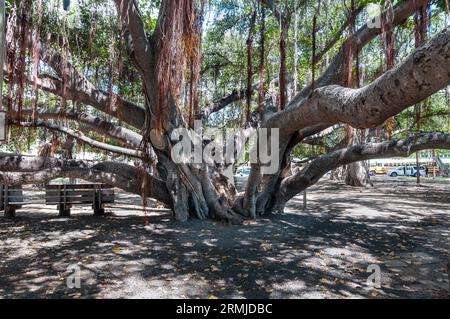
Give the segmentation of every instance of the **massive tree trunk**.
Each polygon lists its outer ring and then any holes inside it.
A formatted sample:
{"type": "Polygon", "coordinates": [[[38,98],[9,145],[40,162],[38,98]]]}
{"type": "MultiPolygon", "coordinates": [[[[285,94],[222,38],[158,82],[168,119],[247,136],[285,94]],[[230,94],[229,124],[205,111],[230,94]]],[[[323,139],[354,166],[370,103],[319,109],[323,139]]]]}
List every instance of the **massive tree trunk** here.
{"type": "MultiPolygon", "coordinates": [[[[263,164],[253,164],[245,193],[237,195],[232,182],[226,175],[224,169],[230,166],[204,162],[194,164],[191,155],[184,154],[187,161],[177,161],[172,151],[179,141],[176,129],[189,127],[183,115],[179,89],[184,86],[186,63],[195,59],[197,39],[191,36],[198,32],[196,24],[198,9],[192,0],[162,0],[156,29],[150,36],[146,33],[136,0],[115,0],[117,9],[133,60],[140,74],[145,102],[142,107],[118,97],[124,112],[116,108],[111,114],[142,133],[113,124],[101,122],[98,118],[73,111],[61,110],[37,112],[37,124],[72,136],[94,146],[118,153],[141,158],[147,163],[155,161],[162,167],[161,179],[155,178],[142,169],[123,164],[105,162],[89,167],[86,163],[45,158],[26,158],[8,154],[0,156],[0,183],[17,184],[40,183],[62,176],[106,182],[134,193],[154,198],[172,206],[176,220],[184,221],[191,216],[200,219],[217,219],[239,224],[245,217],[255,217],[268,211],[281,211],[288,200],[317,181],[323,174],[332,169],[366,159],[394,155],[406,155],[410,152],[428,148],[450,148],[450,137],[445,134],[425,135],[418,139],[378,144],[357,145],[325,155],[315,160],[299,173],[289,177],[290,152],[299,142],[336,124],[347,124],[357,128],[370,128],[381,124],[388,118],[417,103],[448,85],[450,81],[450,30],[444,30],[408,57],[405,61],[370,84],[360,89],[353,89],[340,86],[344,64],[344,49],[340,51],[322,77],[317,79],[313,93],[307,87],[290,101],[284,110],[274,114],[266,113],[261,124],[262,128],[279,129],[279,150],[270,150],[279,154],[278,170],[275,174],[263,175],[263,164]],[[91,139],[80,132],[46,121],[59,116],[87,126],[125,143],[127,147],[108,146],[91,139]]],[[[68,82],[63,84],[61,66],[62,56],[48,45],[41,43],[41,59],[54,69],[59,78],[44,76],[37,80],[38,88],[60,95],[65,84],[65,98],[90,105],[103,112],[108,112],[111,96],[95,87],[67,61],[63,64],[70,74],[68,82]]],[[[380,32],[364,27],[354,34],[355,50],[359,50],[380,32]]],[[[412,12],[412,1],[403,1],[396,7],[394,25],[401,24],[412,12]]],[[[247,95],[244,92],[236,92],[206,109],[206,114],[247,95]]],[[[193,133],[183,145],[203,147],[205,142],[201,136],[193,133]]],[[[12,123],[28,126],[33,124],[22,120],[12,123]]],[[[224,147],[210,143],[208,147],[224,147]]],[[[275,15],[280,12],[273,9],[275,15]]]]}
{"type": "MultiPolygon", "coordinates": [[[[206,164],[176,163],[172,157],[171,150],[178,141],[170,139],[175,129],[187,126],[180,110],[178,95],[178,89],[183,80],[182,73],[186,62],[184,53],[187,49],[193,32],[199,27],[195,24],[198,9],[193,1],[162,1],[156,30],[149,38],[143,27],[141,17],[135,1],[131,0],[115,0],[121,18],[123,27],[130,37],[130,44],[136,64],[141,74],[146,102],[146,120],[144,124],[144,141],[149,134],[149,141],[155,149],[158,160],[168,173],[166,181],[173,203],[174,212],[176,219],[183,221],[190,215],[200,219],[211,218],[223,219],[236,223],[241,222],[241,218],[231,210],[231,206],[233,199],[234,187],[215,166],[206,164]]],[[[200,143],[194,139],[190,143],[200,143]]]]}
{"type": "MultiPolygon", "coordinates": [[[[360,161],[358,162],[351,163],[345,166],[345,178],[344,180],[346,185],[357,187],[363,187],[367,186],[370,182],[370,177],[368,168],[365,162],[360,161]]],[[[347,146],[358,144],[362,144],[366,143],[362,139],[358,134],[357,130],[347,126],[348,134],[347,146]]]]}
{"type": "Polygon", "coordinates": [[[361,187],[367,186],[368,183],[369,185],[370,179],[367,168],[365,164],[366,163],[359,161],[361,162],[357,162],[353,163],[347,165],[346,170],[345,183],[350,186],[361,187]]]}

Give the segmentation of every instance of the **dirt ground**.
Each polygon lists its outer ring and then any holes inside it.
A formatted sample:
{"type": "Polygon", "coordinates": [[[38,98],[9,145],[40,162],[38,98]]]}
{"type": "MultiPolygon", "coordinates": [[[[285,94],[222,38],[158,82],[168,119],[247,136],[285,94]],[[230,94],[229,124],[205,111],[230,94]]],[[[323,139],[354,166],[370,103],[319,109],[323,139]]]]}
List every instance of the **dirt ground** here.
{"type": "Polygon", "coordinates": [[[261,220],[247,222],[242,226],[230,226],[215,222],[190,221],[184,224],[172,221],[170,210],[154,208],[147,212],[141,210],[138,197],[120,193],[116,204],[107,209],[108,215],[104,217],[94,217],[89,207],[74,209],[72,218],[58,218],[56,208],[37,204],[26,206],[18,212],[14,221],[0,216],[0,298],[251,298],[449,298],[446,266],[450,248],[450,184],[428,182],[416,187],[413,179],[390,179],[386,177],[375,177],[375,188],[355,189],[325,179],[308,191],[308,207],[302,211],[302,197],[298,196],[290,202],[284,214],[265,216],[261,220]],[[81,268],[81,288],[67,288],[67,279],[73,272],[71,264],[81,268]],[[369,276],[368,268],[380,270],[381,288],[375,288],[366,282],[369,276]]]}

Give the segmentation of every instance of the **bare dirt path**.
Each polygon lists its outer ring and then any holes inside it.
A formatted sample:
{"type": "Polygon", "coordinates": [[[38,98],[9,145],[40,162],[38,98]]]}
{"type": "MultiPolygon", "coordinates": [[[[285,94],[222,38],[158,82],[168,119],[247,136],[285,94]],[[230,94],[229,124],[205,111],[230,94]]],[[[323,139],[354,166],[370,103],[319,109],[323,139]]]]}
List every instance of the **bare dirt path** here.
{"type": "Polygon", "coordinates": [[[74,209],[72,219],[58,219],[56,209],[38,205],[28,206],[19,211],[14,221],[0,217],[0,298],[91,298],[96,297],[117,298],[206,298],[210,297],[251,298],[384,298],[388,297],[447,298],[448,278],[445,270],[450,246],[450,184],[427,183],[417,188],[412,178],[398,182],[385,178],[376,178],[375,188],[359,190],[324,180],[308,191],[308,210],[301,211],[302,196],[292,199],[284,215],[266,216],[260,220],[239,227],[210,222],[189,221],[186,225],[171,221],[169,211],[162,209],[155,209],[147,213],[149,223],[145,225],[145,219],[137,197],[121,194],[121,204],[108,209],[112,213],[104,218],[94,217],[89,209],[74,209]],[[81,268],[81,289],[68,289],[66,283],[68,266],[74,264],[81,268]],[[376,289],[367,285],[368,265],[380,266],[381,288],[376,289]]]}

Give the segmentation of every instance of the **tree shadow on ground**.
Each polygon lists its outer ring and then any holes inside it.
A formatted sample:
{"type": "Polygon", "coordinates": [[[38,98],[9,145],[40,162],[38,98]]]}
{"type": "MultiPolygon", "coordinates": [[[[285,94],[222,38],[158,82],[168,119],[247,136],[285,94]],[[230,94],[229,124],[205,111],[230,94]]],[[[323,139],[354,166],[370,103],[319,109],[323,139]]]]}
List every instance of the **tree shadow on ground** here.
{"type": "Polygon", "coordinates": [[[17,218],[13,221],[0,218],[1,258],[0,269],[0,296],[4,298],[88,298],[97,297],[120,298],[205,298],[212,296],[223,298],[393,298],[404,297],[425,298],[448,297],[445,290],[448,285],[445,269],[449,245],[449,215],[447,199],[433,205],[425,215],[415,210],[428,209],[428,204],[409,200],[410,193],[399,194],[380,188],[367,193],[337,188],[337,184],[321,183],[309,193],[311,197],[307,211],[300,210],[302,198],[294,198],[289,204],[285,214],[267,216],[257,221],[250,221],[242,226],[229,226],[209,221],[204,222],[192,221],[182,224],[172,221],[170,212],[148,212],[146,217],[139,211],[110,214],[102,218],[92,216],[82,210],[69,219],[60,219],[46,213],[19,212],[17,218]],[[81,289],[67,289],[68,266],[75,264],[81,268],[81,289]],[[367,267],[372,264],[380,265],[381,272],[381,289],[375,289],[367,284],[367,267]]]}

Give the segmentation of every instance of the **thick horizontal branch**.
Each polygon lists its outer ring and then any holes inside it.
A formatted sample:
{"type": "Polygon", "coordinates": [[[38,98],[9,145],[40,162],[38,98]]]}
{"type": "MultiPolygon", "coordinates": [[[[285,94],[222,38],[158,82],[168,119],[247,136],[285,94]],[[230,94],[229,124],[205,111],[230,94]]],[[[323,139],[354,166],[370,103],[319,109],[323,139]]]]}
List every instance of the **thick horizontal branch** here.
{"type": "Polygon", "coordinates": [[[124,190],[138,195],[142,195],[141,185],[145,178],[148,186],[145,191],[147,197],[152,198],[169,205],[171,204],[171,198],[166,186],[165,182],[158,179],[138,168],[125,164],[113,162],[103,162],[90,167],[86,163],[80,162],[77,166],[75,161],[63,161],[50,158],[39,157],[34,159],[17,155],[13,155],[9,158],[4,154],[0,154],[0,184],[4,184],[12,186],[16,185],[45,184],[54,179],[63,177],[72,178],[77,178],[92,182],[105,183],[124,190]],[[6,171],[2,168],[10,168],[13,162],[18,171],[6,171]],[[36,168],[44,168],[41,170],[33,170],[36,168]]]}
{"type": "MultiPolygon", "coordinates": [[[[204,118],[208,118],[211,114],[219,111],[231,104],[239,101],[245,98],[247,89],[243,89],[239,90],[233,90],[233,92],[228,95],[224,96],[205,107],[201,109],[199,114],[197,114],[197,118],[199,119],[203,117],[204,118]]],[[[257,88],[257,85],[253,85],[253,89],[257,88]]]]}
{"type": "Polygon", "coordinates": [[[341,149],[322,156],[313,161],[301,171],[296,174],[286,178],[282,182],[277,197],[277,202],[285,203],[300,192],[314,184],[326,173],[341,166],[349,164],[354,162],[372,159],[392,157],[406,157],[418,151],[429,149],[450,149],[450,134],[438,133],[429,133],[398,140],[380,143],[356,145],[349,148],[341,149]]]}
{"type": "MultiPolygon", "coordinates": [[[[344,44],[331,62],[329,66],[324,73],[315,83],[315,88],[323,86],[335,84],[341,84],[344,78],[343,76],[345,57],[347,53],[345,50],[347,46],[344,44]]],[[[381,33],[381,28],[370,28],[364,24],[353,36],[346,40],[346,44],[348,41],[354,41],[356,45],[352,46],[355,51],[359,51],[374,38],[381,33]]],[[[239,101],[245,97],[245,89],[241,90],[235,90],[228,95],[223,97],[205,108],[202,114],[207,117],[211,114],[218,111],[232,103],[239,101]]],[[[406,0],[398,4],[394,9],[394,14],[395,18],[393,22],[393,27],[402,24],[414,11],[414,0],[406,0]]],[[[318,62],[330,48],[336,44],[340,37],[340,33],[348,26],[349,18],[338,33],[315,58],[318,62]]],[[[311,86],[307,86],[294,98],[297,102],[305,98],[310,94],[311,86]]],[[[260,0],[272,9],[273,0],[260,0]]],[[[425,0],[419,0],[418,5],[422,4],[425,0]]],[[[288,82],[292,80],[292,76],[289,77],[288,82]]],[[[255,89],[259,84],[254,84],[255,89]]],[[[279,11],[275,7],[275,12],[279,11]]],[[[361,6],[358,10],[362,10],[361,6]]]]}
{"type": "Polygon", "coordinates": [[[140,151],[121,147],[97,141],[85,135],[81,132],[59,125],[46,122],[42,120],[38,120],[34,123],[30,122],[21,122],[11,121],[10,124],[25,127],[44,127],[50,130],[55,131],[66,134],[78,140],[95,148],[117,154],[122,155],[138,158],[142,158],[142,154],[140,151]]]}
{"type": "Polygon", "coordinates": [[[79,168],[87,167],[87,165],[80,161],[76,160],[64,160],[51,157],[37,156],[31,156],[14,154],[6,153],[0,153],[0,171],[5,172],[11,172],[15,171],[26,172],[31,172],[53,168],[68,167],[81,167],[79,168]]]}
{"type": "MultiPolygon", "coordinates": [[[[197,117],[203,117],[207,118],[212,114],[221,110],[231,104],[239,101],[244,99],[246,96],[247,88],[239,90],[235,89],[229,94],[222,97],[218,99],[206,106],[201,109],[197,117]]],[[[279,78],[277,77],[271,81],[271,85],[278,86],[279,84],[279,78]]],[[[286,78],[287,82],[291,82],[293,79],[293,75],[288,73],[286,78]]],[[[259,86],[259,81],[252,85],[252,90],[256,91],[259,86]]],[[[267,98],[266,103],[267,103],[271,100],[267,98]]]]}
{"type": "MultiPolygon", "coordinates": [[[[113,104],[110,100],[110,95],[95,88],[90,82],[81,79],[76,81],[69,83],[66,89],[65,99],[89,105],[100,111],[119,119],[128,124],[138,129],[142,128],[144,122],[145,110],[141,107],[131,102],[124,100],[116,94],[114,98],[116,100],[113,104]],[[76,83],[76,85],[71,85],[71,83],[76,83]]],[[[61,80],[55,77],[47,76],[43,76],[36,80],[39,88],[47,92],[60,96],[62,95],[62,90],[63,84],[61,80]]],[[[31,79],[27,79],[30,84],[31,84],[35,81],[31,79]]]]}
{"type": "MultiPolygon", "coordinates": [[[[280,135],[280,157],[285,159],[292,149],[297,144],[304,138],[318,133],[343,119],[339,117],[341,110],[337,107],[333,111],[325,109],[330,105],[324,107],[319,103],[314,103],[319,100],[310,99],[312,86],[309,85],[293,98],[286,108],[282,115],[278,114],[269,119],[269,126],[278,127],[285,130],[284,134],[280,135]],[[296,109],[294,113],[289,113],[291,107],[296,109]],[[306,106],[302,111],[299,106],[306,106]],[[287,119],[292,116],[292,123],[287,119]],[[300,130],[295,133],[295,130],[296,126],[300,130]],[[284,119],[280,120],[281,117],[285,117],[284,119]]],[[[354,51],[354,55],[373,39],[382,32],[380,28],[369,27],[367,24],[358,29],[358,31],[344,43],[339,51],[321,77],[315,81],[314,86],[316,88],[332,85],[343,84],[344,76],[344,68],[350,40],[354,43],[351,47],[354,51]]],[[[427,0],[405,0],[394,6],[394,18],[392,22],[393,27],[403,24],[415,11],[416,5],[421,5],[427,0]]],[[[271,194],[279,181],[280,174],[269,175],[265,176],[262,185],[260,195],[258,196],[257,205],[258,212],[264,211],[269,199],[266,194],[271,194]]],[[[254,181],[258,181],[259,177],[257,173],[251,175],[247,185],[252,185],[254,181]]],[[[253,199],[254,195],[251,188],[247,186],[246,197],[253,199]]],[[[372,115],[363,113],[367,110],[362,109],[356,110],[359,115],[355,118],[359,120],[361,115],[370,116],[372,115]]],[[[349,91],[339,91],[340,87],[335,86],[336,93],[349,91]]],[[[340,105],[345,110],[350,110],[344,105],[340,105]]],[[[336,100],[331,104],[335,106],[338,104],[336,100]]],[[[397,91],[401,95],[407,92],[397,91]]],[[[384,114],[378,112],[377,117],[384,114]]],[[[280,163],[281,168],[286,164],[280,163]]],[[[392,87],[396,84],[391,83],[392,87]]]]}
{"type": "MultiPolygon", "coordinates": [[[[69,109],[58,108],[56,109],[50,109],[38,111],[36,114],[36,118],[42,120],[52,120],[68,119],[84,125],[91,130],[103,135],[116,139],[134,147],[139,147],[141,143],[142,139],[141,135],[129,129],[123,127],[119,125],[98,117],[90,115],[84,112],[79,112],[69,109]]],[[[28,110],[22,110],[22,115],[26,116],[32,114],[32,110],[26,109],[28,110]]]]}
{"type": "MultiPolygon", "coordinates": [[[[342,84],[345,58],[347,45],[344,43],[340,50],[332,60],[329,66],[321,77],[315,81],[315,88],[328,85],[332,85],[342,84]]],[[[354,41],[355,45],[351,47],[356,51],[361,50],[364,46],[381,33],[381,28],[370,28],[365,24],[351,37],[345,41],[354,41]]],[[[245,97],[245,89],[241,90],[235,90],[228,95],[223,97],[210,105],[204,108],[203,115],[207,117],[211,114],[220,110],[232,103],[239,101],[245,97]]],[[[394,15],[393,26],[397,26],[403,23],[414,11],[414,0],[405,0],[394,7],[394,15]]],[[[338,42],[341,32],[349,25],[347,20],[337,34],[316,57],[316,61],[319,61],[328,50],[338,42]]],[[[311,92],[311,86],[307,86],[292,100],[298,102],[308,96],[311,92]]],[[[260,0],[271,8],[272,1],[260,0]]],[[[426,0],[418,0],[418,5],[420,5],[426,0]]],[[[287,79],[288,83],[292,79],[287,79]]],[[[254,87],[259,86],[256,83],[254,87]]],[[[362,10],[361,6],[358,10],[362,10]]]]}
{"type": "Polygon", "coordinates": [[[291,134],[305,127],[321,123],[331,125],[339,123],[345,123],[357,128],[368,128],[377,126],[390,117],[396,115],[404,109],[421,101],[450,84],[450,29],[445,29],[434,37],[426,44],[415,51],[402,63],[395,68],[389,71],[372,83],[360,89],[353,89],[332,85],[316,89],[308,99],[294,100],[285,111],[274,114],[266,123],[266,127],[278,127],[287,134],[291,134]]]}

